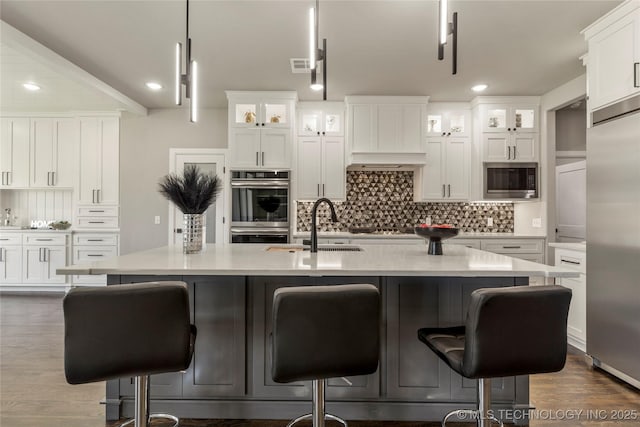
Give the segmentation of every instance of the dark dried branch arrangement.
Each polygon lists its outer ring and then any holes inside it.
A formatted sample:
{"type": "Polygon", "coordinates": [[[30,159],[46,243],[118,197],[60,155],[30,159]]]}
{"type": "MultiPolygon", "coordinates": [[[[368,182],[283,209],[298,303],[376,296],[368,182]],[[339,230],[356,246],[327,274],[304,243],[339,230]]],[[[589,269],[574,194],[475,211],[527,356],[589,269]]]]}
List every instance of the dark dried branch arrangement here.
{"type": "Polygon", "coordinates": [[[159,184],[159,192],[166,198],[175,204],[178,209],[185,214],[201,214],[205,212],[209,206],[215,202],[218,195],[222,188],[221,180],[214,174],[208,174],[201,171],[198,166],[193,165],[186,165],[181,176],[177,174],[169,174],[162,178],[159,184]]]}

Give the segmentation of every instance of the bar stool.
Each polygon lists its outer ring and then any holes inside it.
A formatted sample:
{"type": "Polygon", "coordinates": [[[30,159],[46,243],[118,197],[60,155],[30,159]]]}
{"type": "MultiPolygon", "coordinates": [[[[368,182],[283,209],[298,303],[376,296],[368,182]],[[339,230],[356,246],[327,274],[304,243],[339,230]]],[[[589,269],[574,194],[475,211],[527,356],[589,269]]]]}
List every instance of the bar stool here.
{"type": "Polygon", "coordinates": [[[272,358],[272,379],[280,384],[296,381],[312,380],[312,412],[290,421],[288,427],[302,420],[311,419],[314,427],[324,427],[326,418],[348,425],[343,419],[325,412],[325,379],[331,378],[370,374],[376,371],[379,359],[380,311],[380,295],[376,286],[365,284],[349,285],[313,286],[278,288],[274,294],[273,309],[272,358]]]}
{"type": "Polygon", "coordinates": [[[74,288],[69,291],[63,301],[65,328],[65,373],[68,384],[80,384],[108,380],[122,377],[135,376],[135,417],[121,425],[134,423],[135,427],[147,427],[152,419],[167,418],[174,422],[174,427],[179,424],[178,417],[166,414],[149,414],[149,375],[153,374],[186,370],[192,359],[196,334],[195,326],[190,324],[189,300],[186,284],[182,282],[150,282],[126,285],[116,285],[99,288],[74,288]]]}
{"type": "Polygon", "coordinates": [[[478,380],[478,410],[456,410],[447,414],[441,423],[443,427],[451,416],[475,417],[478,427],[490,426],[492,420],[503,426],[502,421],[496,419],[490,411],[491,403],[491,378],[561,371],[565,364],[567,349],[567,315],[572,294],[570,289],[559,286],[540,286],[478,289],[472,292],[465,326],[442,328],[423,328],[418,331],[418,338],[457,373],[465,377],[478,380]]]}

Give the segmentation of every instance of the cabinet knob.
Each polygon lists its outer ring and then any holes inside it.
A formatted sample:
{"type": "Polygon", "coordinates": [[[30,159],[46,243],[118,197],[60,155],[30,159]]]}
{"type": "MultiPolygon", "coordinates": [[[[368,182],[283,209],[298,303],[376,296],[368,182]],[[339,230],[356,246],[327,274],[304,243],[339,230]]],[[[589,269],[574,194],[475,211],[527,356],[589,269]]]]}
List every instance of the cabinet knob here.
{"type": "Polygon", "coordinates": [[[322,135],[325,135],[325,131],[324,132],[323,130],[322,135]]]}
{"type": "Polygon", "coordinates": [[[317,131],[317,135],[320,135],[320,131],[317,131]]]}
{"type": "Polygon", "coordinates": [[[508,128],[508,131],[511,131],[511,128],[508,128]]]}
{"type": "Polygon", "coordinates": [[[442,132],[442,136],[445,136],[447,134],[444,132],[442,132]]]}
{"type": "Polygon", "coordinates": [[[258,123],[256,123],[256,126],[260,126],[260,124],[258,123]]]}
{"type": "Polygon", "coordinates": [[[263,126],[265,126],[265,123],[260,124],[263,126]]]}
{"type": "Polygon", "coordinates": [[[451,132],[449,132],[448,131],[447,136],[450,136],[451,134],[451,132]]]}

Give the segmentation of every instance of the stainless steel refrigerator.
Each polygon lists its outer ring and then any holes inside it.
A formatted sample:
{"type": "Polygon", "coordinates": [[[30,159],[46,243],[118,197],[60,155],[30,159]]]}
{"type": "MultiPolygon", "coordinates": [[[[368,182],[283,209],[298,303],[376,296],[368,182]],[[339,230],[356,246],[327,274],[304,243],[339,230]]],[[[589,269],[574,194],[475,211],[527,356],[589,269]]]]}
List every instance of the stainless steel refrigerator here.
{"type": "Polygon", "coordinates": [[[587,132],[587,352],[593,358],[594,364],[640,389],[640,95],[628,100],[594,112],[592,116],[594,125],[587,132]]]}

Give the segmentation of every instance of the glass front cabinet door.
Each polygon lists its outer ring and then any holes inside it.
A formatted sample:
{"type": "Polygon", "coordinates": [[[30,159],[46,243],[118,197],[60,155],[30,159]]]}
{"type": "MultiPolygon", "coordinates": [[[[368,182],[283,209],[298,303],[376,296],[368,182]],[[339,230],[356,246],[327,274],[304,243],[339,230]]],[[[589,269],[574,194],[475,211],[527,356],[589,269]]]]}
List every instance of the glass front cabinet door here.
{"type": "Polygon", "coordinates": [[[334,103],[330,102],[319,105],[315,103],[299,103],[297,108],[299,112],[298,115],[298,135],[305,136],[344,136],[344,103],[334,103]]]}
{"type": "Polygon", "coordinates": [[[427,114],[426,132],[427,136],[469,136],[471,128],[471,115],[469,110],[453,110],[434,106],[427,114]]]}
{"type": "Polygon", "coordinates": [[[482,121],[483,132],[538,132],[538,127],[537,106],[514,106],[486,105],[482,121]]]}
{"type": "Polygon", "coordinates": [[[230,127],[271,128],[290,128],[292,124],[292,100],[286,99],[252,97],[248,96],[229,98],[230,120],[230,127]]]}

